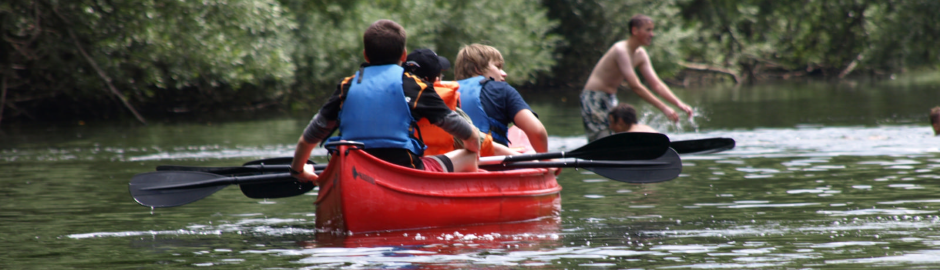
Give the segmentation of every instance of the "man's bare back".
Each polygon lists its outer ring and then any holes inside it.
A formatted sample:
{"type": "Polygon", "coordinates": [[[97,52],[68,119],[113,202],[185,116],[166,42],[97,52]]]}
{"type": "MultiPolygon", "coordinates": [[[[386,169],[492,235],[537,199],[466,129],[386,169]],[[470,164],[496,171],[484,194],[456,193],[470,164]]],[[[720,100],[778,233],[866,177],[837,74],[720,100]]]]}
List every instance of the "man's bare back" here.
{"type": "Polygon", "coordinates": [[[618,88],[624,80],[624,70],[621,70],[620,61],[632,62],[628,68],[630,72],[641,63],[648,58],[645,50],[641,47],[631,54],[625,40],[616,43],[603,55],[594,68],[584,88],[590,90],[601,91],[612,94],[616,93],[618,88]]]}
{"type": "Polygon", "coordinates": [[[581,113],[587,137],[591,141],[610,134],[607,124],[606,112],[617,104],[616,95],[617,89],[624,81],[635,94],[664,113],[668,119],[678,123],[679,115],[650,91],[651,89],[667,102],[671,103],[691,117],[693,113],[691,107],[679,100],[658,76],[652,66],[648,53],[642,46],[650,46],[654,33],[655,24],[650,17],[643,15],[637,15],[630,19],[629,26],[631,35],[629,39],[617,42],[604,54],[595,66],[584,87],[580,96],[581,102],[581,113]],[[649,88],[640,83],[637,73],[642,74],[645,81],[649,84],[649,88]]]}

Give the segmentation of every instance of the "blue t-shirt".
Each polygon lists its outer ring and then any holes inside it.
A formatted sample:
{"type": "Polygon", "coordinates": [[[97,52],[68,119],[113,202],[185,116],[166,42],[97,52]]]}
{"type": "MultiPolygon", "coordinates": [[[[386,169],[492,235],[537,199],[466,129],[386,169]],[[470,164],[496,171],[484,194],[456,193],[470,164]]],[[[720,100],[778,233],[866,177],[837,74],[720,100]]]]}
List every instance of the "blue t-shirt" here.
{"type": "Polygon", "coordinates": [[[528,110],[532,111],[530,107],[523,99],[516,89],[506,82],[490,81],[485,84],[480,93],[480,100],[485,113],[490,117],[506,125],[513,122],[515,115],[522,110],[528,110]]]}

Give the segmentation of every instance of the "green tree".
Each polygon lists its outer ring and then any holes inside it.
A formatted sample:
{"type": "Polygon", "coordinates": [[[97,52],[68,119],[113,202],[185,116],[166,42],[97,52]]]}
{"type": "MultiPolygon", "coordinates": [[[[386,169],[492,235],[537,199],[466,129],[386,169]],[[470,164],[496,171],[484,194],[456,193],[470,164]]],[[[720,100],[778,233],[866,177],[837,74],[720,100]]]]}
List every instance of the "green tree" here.
{"type": "Polygon", "coordinates": [[[841,0],[774,1],[758,0],[693,0],[680,3],[682,19],[695,24],[696,41],[687,48],[688,58],[736,69],[749,78],[764,77],[818,75],[824,77],[841,77],[855,70],[865,70],[868,74],[887,73],[918,65],[937,65],[937,52],[924,44],[935,44],[940,31],[937,16],[940,6],[937,1],[841,0]]]}
{"type": "Polygon", "coordinates": [[[4,51],[3,78],[7,81],[5,106],[15,110],[14,114],[42,114],[49,111],[43,108],[55,108],[59,113],[76,112],[107,114],[122,107],[111,98],[126,96],[128,109],[133,104],[161,104],[155,110],[183,106],[187,109],[234,100],[242,94],[254,96],[276,96],[293,77],[293,66],[290,57],[293,39],[288,31],[296,26],[277,1],[272,0],[142,1],[114,1],[92,0],[75,1],[11,0],[0,4],[0,26],[5,37],[0,46],[13,49],[4,51]],[[236,93],[246,85],[253,91],[263,93],[236,93]]]}
{"type": "MultiPolygon", "coordinates": [[[[561,37],[547,33],[557,24],[547,18],[544,11],[538,4],[524,1],[502,1],[490,0],[468,1],[428,1],[408,0],[363,2],[359,1],[320,1],[313,4],[305,1],[293,1],[283,0],[284,5],[292,8],[297,18],[298,26],[296,34],[299,45],[293,57],[298,68],[295,89],[301,90],[296,94],[304,96],[323,97],[331,93],[339,80],[354,73],[364,60],[362,56],[362,32],[373,22],[379,19],[392,19],[406,28],[409,49],[429,48],[453,61],[460,47],[472,43],[484,43],[499,48],[506,59],[506,68],[511,83],[521,83],[532,82],[540,72],[547,72],[554,64],[554,49],[561,37]]],[[[307,102],[312,108],[322,103],[323,102],[307,102]]]]}

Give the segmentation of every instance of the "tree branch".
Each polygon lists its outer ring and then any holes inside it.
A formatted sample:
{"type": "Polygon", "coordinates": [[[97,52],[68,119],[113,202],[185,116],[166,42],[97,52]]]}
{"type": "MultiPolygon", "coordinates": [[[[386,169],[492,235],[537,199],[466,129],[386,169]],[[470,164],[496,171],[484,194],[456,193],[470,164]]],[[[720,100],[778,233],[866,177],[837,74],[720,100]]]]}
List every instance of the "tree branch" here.
{"type": "Polygon", "coordinates": [[[863,55],[859,54],[854,60],[850,62],[850,63],[838,76],[839,79],[842,79],[850,73],[855,69],[857,65],[859,60],[863,59],[863,55]]]}
{"type": "MultiPolygon", "coordinates": [[[[104,82],[111,93],[117,97],[123,104],[137,119],[137,120],[146,125],[147,124],[144,118],[140,115],[120,92],[115,88],[111,82],[111,78],[101,69],[98,66],[94,60],[82,47],[77,37],[71,29],[67,27],[64,28],[68,33],[76,47],[76,48],[89,64],[97,73],[104,82]]],[[[67,25],[71,25],[66,18],[59,13],[54,6],[51,10],[67,25]]]]}
{"type": "Polygon", "coordinates": [[[740,77],[737,73],[729,69],[718,67],[711,66],[703,64],[692,63],[688,63],[680,61],[679,64],[680,65],[687,69],[700,71],[704,71],[717,73],[724,74],[731,76],[737,85],[741,82],[740,77]]]}

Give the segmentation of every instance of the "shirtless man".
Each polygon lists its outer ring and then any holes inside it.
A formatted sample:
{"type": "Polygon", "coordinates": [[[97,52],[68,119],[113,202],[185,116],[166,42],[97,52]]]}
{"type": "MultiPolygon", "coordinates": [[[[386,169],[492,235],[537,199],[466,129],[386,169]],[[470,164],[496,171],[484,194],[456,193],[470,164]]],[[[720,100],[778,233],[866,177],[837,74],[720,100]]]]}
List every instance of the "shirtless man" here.
{"type": "Polygon", "coordinates": [[[647,15],[637,15],[630,19],[628,26],[632,35],[629,39],[615,43],[596,64],[580,96],[581,104],[581,113],[589,142],[612,134],[608,121],[608,112],[617,105],[616,92],[621,83],[625,81],[630,88],[639,96],[662,111],[672,121],[676,123],[679,119],[679,115],[671,108],[661,101],[642,85],[634,70],[638,69],[656,93],[692,117],[692,109],[676,97],[666,85],[660,80],[652,66],[648,53],[642,46],[649,46],[653,37],[654,23],[647,15]]]}

